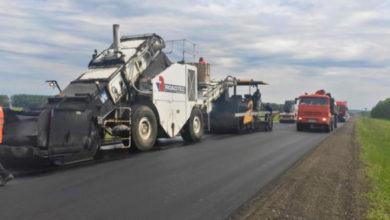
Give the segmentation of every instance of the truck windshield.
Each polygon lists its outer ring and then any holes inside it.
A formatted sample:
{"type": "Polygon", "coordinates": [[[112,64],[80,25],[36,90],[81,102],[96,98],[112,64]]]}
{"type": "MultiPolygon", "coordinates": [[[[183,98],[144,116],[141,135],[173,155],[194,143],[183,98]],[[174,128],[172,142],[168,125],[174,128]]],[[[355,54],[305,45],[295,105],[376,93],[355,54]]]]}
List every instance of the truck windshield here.
{"type": "Polygon", "coordinates": [[[290,113],[294,112],[294,106],[295,108],[294,104],[295,106],[295,101],[286,101],[284,105],[284,110],[286,113],[290,113]]]}
{"type": "Polygon", "coordinates": [[[338,106],[338,110],[341,111],[345,111],[348,109],[344,106],[338,106]]]}
{"type": "Polygon", "coordinates": [[[327,98],[311,97],[301,97],[300,100],[300,104],[318,105],[328,105],[328,100],[327,98]]]}

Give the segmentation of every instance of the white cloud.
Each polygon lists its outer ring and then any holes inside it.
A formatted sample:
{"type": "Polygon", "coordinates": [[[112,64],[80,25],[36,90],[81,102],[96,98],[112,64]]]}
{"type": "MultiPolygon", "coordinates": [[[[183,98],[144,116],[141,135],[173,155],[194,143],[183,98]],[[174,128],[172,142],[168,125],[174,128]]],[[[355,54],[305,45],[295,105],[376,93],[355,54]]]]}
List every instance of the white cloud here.
{"type": "MultiPolygon", "coordinates": [[[[321,88],[329,89],[338,97],[349,100],[351,107],[358,108],[371,107],[379,100],[390,94],[389,84],[390,48],[390,26],[389,4],[379,0],[355,1],[350,0],[338,1],[334,0],[326,1],[307,0],[281,1],[252,0],[244,1],[207,1],[203,0],[187,1],[170,0],[156,1],[149,0],[141,1],[82,1],[62,0],[58,1],[35,1],[27,3],[23,1],[0,2],[0,55],[10,63],[0,62],[0,74],[18,71],[26,75],[32,69],[35,73],[40,72],[45,76],[49,74],[66,82],[72,80],[86,65],[94,48],[105,49],[111,42],[111,24],[120,23],[122,34],[132,34],[156,32],[166,39],[177,39],[186,38],[195,40],[198,45],[199,54],[212,64],[213,78],[223,77],[230,73],[239,73],[243,76],[256,77],[270,82],[271,86],[264,88],[264,100],[272,102],[282,102],[292,94],[298,95],[305,91],[312,92],[321,88]]],[[[18,93],[18,88],[12,88],[0,82],[0,87],[5,88],[11,93],[18,93]]],[[[31,85],[31,81],[19,79],[21,83],[31,85]]]]}

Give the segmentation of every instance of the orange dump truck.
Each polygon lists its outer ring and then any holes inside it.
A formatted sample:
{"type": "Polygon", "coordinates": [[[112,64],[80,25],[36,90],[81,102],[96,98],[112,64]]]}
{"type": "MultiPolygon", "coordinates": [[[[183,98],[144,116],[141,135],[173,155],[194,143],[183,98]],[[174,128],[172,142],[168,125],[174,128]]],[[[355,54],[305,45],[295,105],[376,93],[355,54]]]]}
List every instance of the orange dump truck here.
{"type": "Polygon", "coordinates": [[[344,121],[348,120],[349,116],[349,111],[347,105],[347,101],[336,101],[336,104],[338,112],[338,121],[341,122],[346,122],[344,121]]]}
{"type": "Polygon", "coordinates": [[[337,127],[337,113],[335,107],[335,102],[330,93],[326,93],[325,90],[320,90],[313,94],[305,94],[296,99],[296,101],[299,101],[298,108],[298,113],[297,130],[301,131],[305,129],[320,129],[330,132],[337,127]]]}

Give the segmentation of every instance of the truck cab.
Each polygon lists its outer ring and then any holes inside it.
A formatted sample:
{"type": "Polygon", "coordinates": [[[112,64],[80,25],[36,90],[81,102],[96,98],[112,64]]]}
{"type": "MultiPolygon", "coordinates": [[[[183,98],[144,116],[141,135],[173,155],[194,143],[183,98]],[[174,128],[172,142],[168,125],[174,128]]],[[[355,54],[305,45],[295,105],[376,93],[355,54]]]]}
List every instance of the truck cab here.
{"type": "Polygon", "coordinates": [[[298,113],[297,130],[300,131],[304,129],[313,129],[317,128],[322,129],[328,132],[332,131],[333,129],[337,127],[337,115],[335,111],[334,104],[334,100],[329,94],[325,94],[325,90],[320,90],[313,94],[306,94],[301,96],[297,99],[298,103],[298,113]]]}

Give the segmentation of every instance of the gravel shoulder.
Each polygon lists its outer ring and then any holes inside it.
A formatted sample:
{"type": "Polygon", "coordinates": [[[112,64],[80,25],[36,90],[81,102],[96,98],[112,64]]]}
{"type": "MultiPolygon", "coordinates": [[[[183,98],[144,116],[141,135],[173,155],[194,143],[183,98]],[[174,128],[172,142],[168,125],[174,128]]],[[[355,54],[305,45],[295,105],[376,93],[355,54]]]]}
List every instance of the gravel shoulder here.
{"type": "Polygon", "coordinates": [[[338,129],[298,162],[277,179],[269,184],[250,201],[245,204],[230,217],[230,219],[365,219],[365,214],[368,207],[367,203],[362,194],[368,190],[367,181],[363,171],[364,167],[359,159],[360,151],[359,145],[357,141],[356,124],[355,119],[352,118],[342,127],[338,129]]]}

